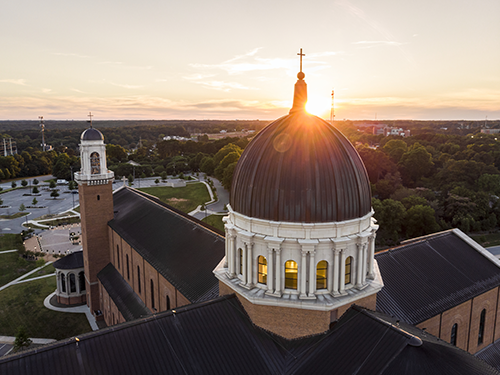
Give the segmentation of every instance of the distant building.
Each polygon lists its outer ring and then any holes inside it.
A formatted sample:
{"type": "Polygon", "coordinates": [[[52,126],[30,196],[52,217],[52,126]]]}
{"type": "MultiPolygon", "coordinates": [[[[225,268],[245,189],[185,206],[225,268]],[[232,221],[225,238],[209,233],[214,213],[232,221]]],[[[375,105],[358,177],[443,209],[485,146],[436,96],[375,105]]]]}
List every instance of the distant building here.
{"type": "Polygon", "coordinates": [[[17,146],[15,140],[14,142],[12,138],[3,138],[1,142],[0,143],[0,155],[3,156],[8,156],[17,154],[17,146]]]}
{"type": "Polygon", "coordinates": [[[482,128],[481,131],[481,133],[486,134],[496,134],[500,133],[500,129],[490,129],[482,128]]]}
{"type": "Polygon", "coordinates": [[[384,136],[388,136],[393,135],[404,137],[408,137],[411,135],[409,129],[406,129],[394,127],[388,127],[388,126],[383,128],[383,132],[384,136]]]}

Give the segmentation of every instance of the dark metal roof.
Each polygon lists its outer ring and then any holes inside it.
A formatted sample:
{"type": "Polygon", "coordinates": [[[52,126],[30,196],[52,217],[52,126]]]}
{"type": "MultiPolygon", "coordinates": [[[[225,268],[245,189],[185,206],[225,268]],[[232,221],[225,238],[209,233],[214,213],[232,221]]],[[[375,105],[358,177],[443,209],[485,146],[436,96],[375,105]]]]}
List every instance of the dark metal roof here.
{"type": "Polygon", "coordinates": [[[78,251],[67,255],[53,263],[54,268],[59,269],[73,269],[82,268],[84,267],[83,256],[83,251],[78,251]]]}
{"type": "Polygon", "coordinates": [[[126,321],[131,321],[143,317],[151,315],[151,312],[129,284],[126,281],[110,262],[108,265],[99,272],[97,276],[103,286],[111,298],[126,321]]]}
{"type": "Polygon", "coordinates": [[[371,212],[371,196],[369,179],[361,158],[350,142],[334,127],[318,117],[299,111],[276,120],[259,133],[245,149],[234,171],[230,203],[235,211],[248,216],[267,220],[293,222],[337,222],[361,217],[371,212]]]}
{"type": "Polygon", "coordinates": [[[466,352],[408,325],[400,324],[387,316],[356,307],[349,309],[333,329],[324,334],[293,340],[287,340],[267,332],[253,325],[235,296],[221,297],[212,301],[188,306],[79,336],[77,341],[73,338],[0,359],[0,373],[22,375],[35,373],[39,375],[96,374],[264,374],[391,374],[421,375],[448,374],[486,375],[499,373],[485,363],[466,352]]]}
{"type": "Polygon", "coordinates": [[[223,258],[225,250],[225,240],[221,232],[213,229],[206,224],[161,202],[156,198],[142,192],[127,187],[116,192],[113,197],[114,203],[114,219],[107,224],[114,230],[148,262],[191,302],[201,301],[214,295],[214,288],[218,288],[218,281],[212,271],[223,258]]]}
{"type": "Polygon", "coordinates": [[[98,130],[94,128],[87,128],[81,135],[81,140],[104,140],[104,138],[101,132],[98,130]]]}
{"type": "Polygon", "coordinates": [[[497,340],[492,344],[483,349],[475,354],[476,357],[481,359],[493,367],[500,371],[500,340],[497,340]]]}
{"type": "Polygon", "coordinates": [[[384,281],[384,286],[377,296],[377,310],[397,317],[411,324],[417,324],[445,311],[489,290],[500,285],[500,268],[452,231],[448,231],[426,237],[375,255],[384,281]]]}

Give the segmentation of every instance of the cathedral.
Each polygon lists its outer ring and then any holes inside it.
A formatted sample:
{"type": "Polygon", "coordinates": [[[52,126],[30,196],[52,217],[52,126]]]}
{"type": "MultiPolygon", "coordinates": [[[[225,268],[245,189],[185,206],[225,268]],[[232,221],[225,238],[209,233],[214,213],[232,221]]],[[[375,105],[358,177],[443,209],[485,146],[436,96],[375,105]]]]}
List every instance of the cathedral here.
{"type": "Polygon", "coordinates": [[[291,112],[268,125],[246,147],[235,169],[227,214],[223,233],[147,194],[124,186],[112,193],[113,172],[107,169],[103,134],[91,126],[81,134],[81,171],[74,174],[79,186],[81,208],[85,286],[85,300],[97,320],[105,321],[108,328],[0,359],[0,372],[8,374],[256,374],[500,374],[500,261],[458,229],[405,241],[400,246],[375,254],[375,239],[378,226],[372,215],[370,183],[363,162],[352,144],[331,124],[306,112],[307,88],[302,70],[297,75],[291,112]]]}

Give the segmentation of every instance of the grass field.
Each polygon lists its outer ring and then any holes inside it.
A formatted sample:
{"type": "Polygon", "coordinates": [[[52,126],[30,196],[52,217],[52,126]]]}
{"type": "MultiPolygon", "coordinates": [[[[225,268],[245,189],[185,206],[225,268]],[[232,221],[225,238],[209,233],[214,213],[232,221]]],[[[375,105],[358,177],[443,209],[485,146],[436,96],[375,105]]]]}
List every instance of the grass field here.
{"type": "Polygon", "coordinates": [[[9,220],[18,218],[24,216],[28,215],[29,212],[19,212],[9,215],[0,215],[0,218],[3,219],[9,220]]]}
{"type": "Polygon", "coordinates": [[[28,272],[36,268],[35,261],[30,261],[26,260],[19,256],[17,252],[8,253],[0,254],[0,287],[28,272]]]}
{"type": "Polygon", "coordinates": [[[55,273],[55,269],[51,263],[50,265],[48,265],[36,272],[30,275],[28,278],[27,278],[23,280],[27,280],[41,276],[55,273]]]}
{"type": "Polygon", "coordinates": [[[210,196],[205,185],[202,183],[193,183],[195,184],[190,184],[183,187],[174,188],[170,187],[155,187],[143,188],[137,189],[157,197],[162,201],[182,211],[187,213],[193,210],[198,206],[210,200],[210,196]]]}
{"type": "Polygon", "coordinates": [[[470,237],[484,247],[499,246],[500,244],[500,232],[495,232],[497,233],[488,233],[484,234],[470,235],[470,237]]]}
{"type": "Polygon", "coordinates": [[[224,223],[222,222],[222,218],[227,215],[211,215],[201,220],[204,222],[222,231],[224,231],[224,223]]]}
{"type": "Polygon", "coordinates": [[[91,328],[84,314],[66,313],[58,312],[47,309],[43,306],[43,302],[46,297],[56,289],[56,277],[50,277],[42,279],[15,285],[7,288],[0,292],[0,335],[15,336],[19,326],[24,326],[29,337],[60,339],[70,337],[91,331],[91,328]]]}

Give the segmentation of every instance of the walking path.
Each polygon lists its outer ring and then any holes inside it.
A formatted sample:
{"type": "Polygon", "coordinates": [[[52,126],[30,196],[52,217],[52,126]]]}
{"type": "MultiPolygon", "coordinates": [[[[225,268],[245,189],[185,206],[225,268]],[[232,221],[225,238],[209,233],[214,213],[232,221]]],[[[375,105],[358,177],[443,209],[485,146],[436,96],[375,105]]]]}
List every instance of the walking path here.
{"type": "Polygon", "coordinates": [[[95,319],[87,305],[83,305],[72,307],[65,307],[63,308],[54,306],[50,304],[50,299],[54,296],[56,292],[53,293],[46,297],[44,301],[44,306],[48,309],[61,312],[74,313],[85,313],[88,321],[93,331],[95,331],[99,329],[95,320],[95,319]]]}
{"type": "MultiPolygon", "coordinates": [[[[12,285],[14,285],[20,282],[28,276],[40,270],[46,266],[54,262],[50,261],[41,266],[31,271],[4,285],[0,287],[0,291],[1,291],[12,285]]],[[[46,275],[46,277],[56,275],[54,274],[49,274],[51,275],[46,275]]],[[[32,279],[29,280],[33,280],[38,278],[39,277],[32,279]]]]}
{"type": "Polygon", "coordinates": [[[19,251],[16,249],[12,249],[14,250],[10,250],[0,251],[0,254],[7,253],[15,252],[19,251]]]}

